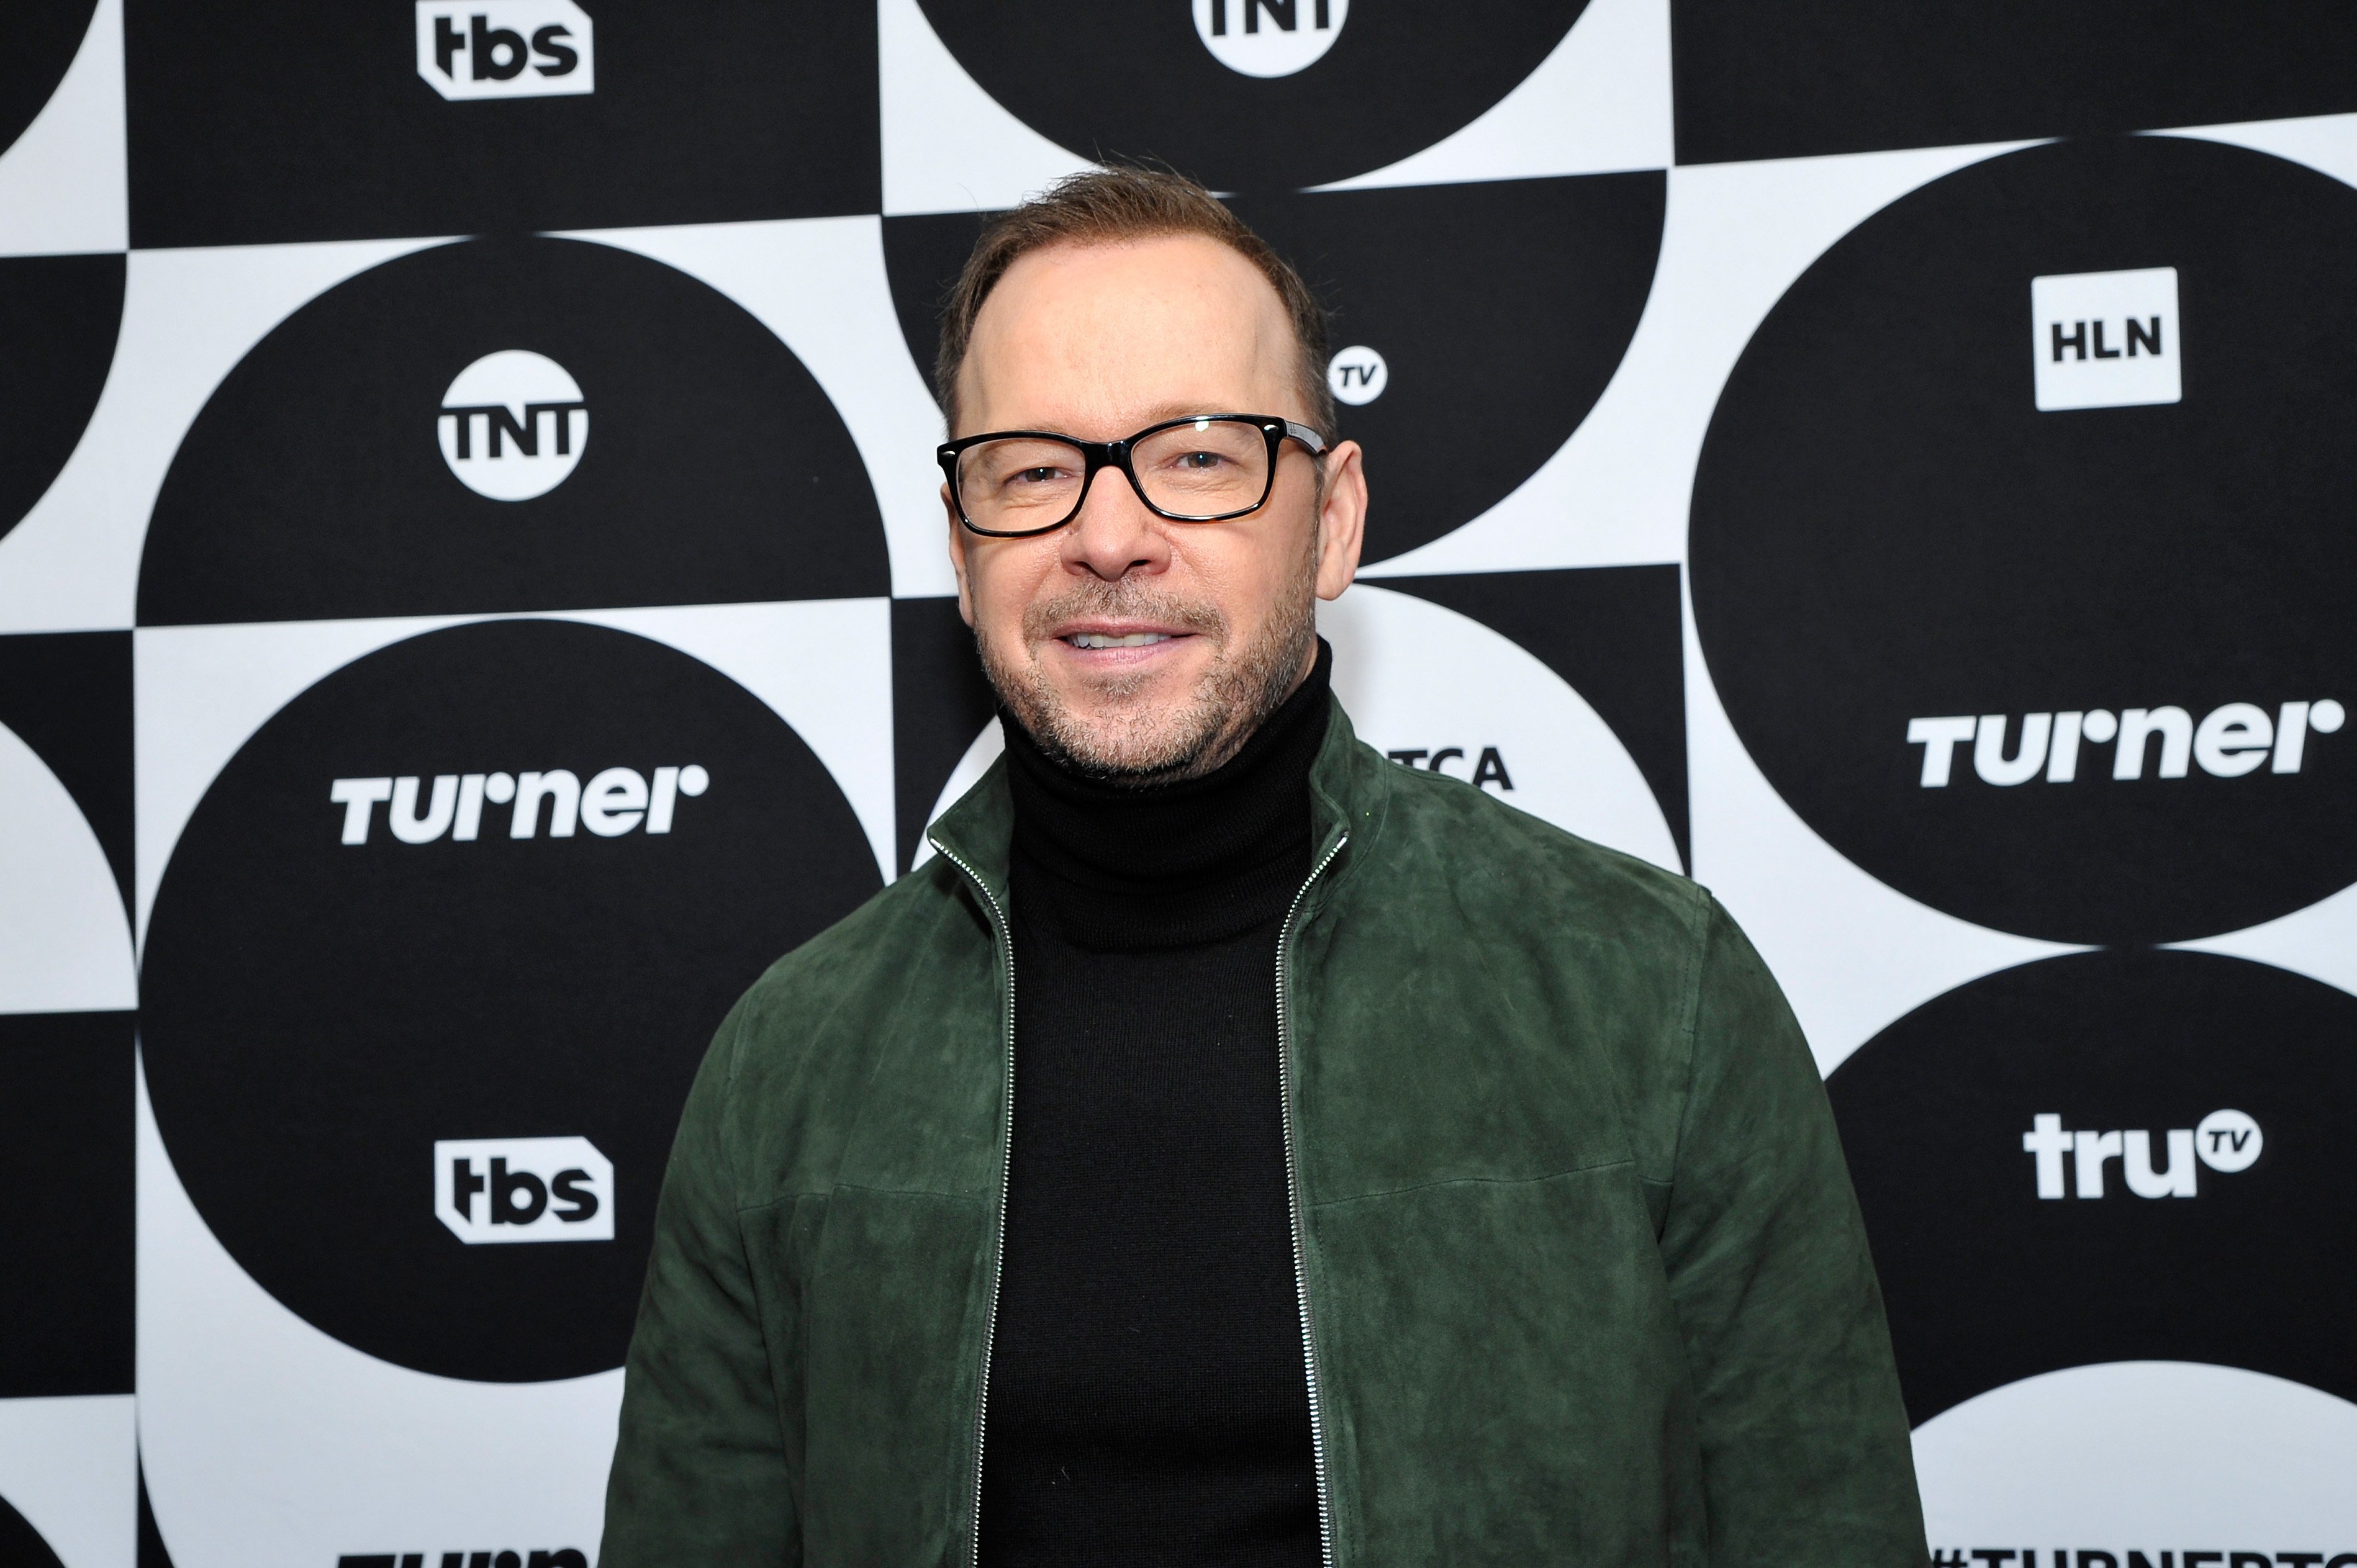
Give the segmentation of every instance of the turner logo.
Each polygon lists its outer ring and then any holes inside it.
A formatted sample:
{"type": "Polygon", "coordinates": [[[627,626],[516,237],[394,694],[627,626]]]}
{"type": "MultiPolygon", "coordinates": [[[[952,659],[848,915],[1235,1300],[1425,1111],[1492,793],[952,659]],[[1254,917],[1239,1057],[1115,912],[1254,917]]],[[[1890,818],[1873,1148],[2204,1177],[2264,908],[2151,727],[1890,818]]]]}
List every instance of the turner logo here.
{"type": "Polygon", "coordinates": [[[2256,704],[2232,702],[2212,710],[2197,723],[2184,707],[2129,708],[2116,715],[2104,709],[2024,714],[2018,726],[2004,714],[1910,719],[1906,731],[1908,744],[1923,746],[1920,787],[1946,788],[1953,777],[1956,748],[1970,744],[1974,774],[1986,783],[2008,788],[2042,776],[2048,783],[2073,783],[2080,774],[2083,743],[2115,746],[2109,770],[2112,779],[2130,782],[2150,775],[2160,779],[2186,779],[2193,763],[2212,778],[2230,779],[2254,774],[2265,767],[2276,776],[2301,772],[2309,734],[2336,734],[2346,721],[2344,705],[2336,700],[2283,702],[2273,715],[2256,704]]]}
{"type": "Polygon", "coordinates": [[[586,1136],[436,1141],[434,1147],[435,1215],[446,1228],[467,1244],[612,1240],[615,1234],[613,1165],[586,1136]]]}
{"type": "Polygon", "coordinates": [[[544,495],[566,479],[578,463],[588,436],[589,414],[579,386],[565,369],[545,356],[520,349],[484,355],[462,371],[447,390],[436,424],[442,455],[452,474],[474,492],[495,500],[520,501],[544,495]]]}
{"type": "Polygon", "coordinates": [[[2164,1133],[2165,1161],[2156,1168],[2153,1134],[2147,1131],[2065,1131],[2059,1112],[2033,1115],[2031,1131],[2021,1134],[2021,1147],[2034,1157],[2037,1197],[2042,1200],[2066,1197],[2065,1165],[2067,1159],[2072,1179],[2071,1188],[2080,1199],[2105,1197],[2105,1163],[2117,1158],[2127,1189],[2141,1198],[2197,1197],[2199,1166],[2224,1174],[2240,1173],[2256,1162],[2265,1145],[2265,1135],[2254,1119],[2240,1111],[2222,1110],[2210,1113],[2193,1129],[2170,1129],[2164,1133]]]}
{"type": "Polygon", "coordinates": [[[1330,392],[1340,402],[1355,406],[1366,405],[1382,396],[1388,384],[1388,367],[1381,352],[1364,345],[1353,345],[1336,353],[1329,361],[1328,375],[1330,392]]]}
{"type": "Polygon", "coordinates": [[[478,0],[472,5],[447,0],[419,0],[414,8],[417,74],[444,99],[455,101],[592,93],[595,87],[593,25],[589,16],[569,0],[478,0]]]}
{"type": "Polygon", "coordinates": [[[394,840],[406,844],[432,843],[447,833],[455,843],[479,840],[485,803],[508,808],[508,838],[534,839],[544,820],[551,838],[573,838],[580,826],[599,838],[620,837],[642,827],[649,835],[669,834],[675,826],[680,797],[701,797],[710,786],[710,772],[700,765],[657,767],[651,780],[630,767],[608,768],[584,782],[570,769],[528,770],[518,776],[502,771],[435,776],[428,786],[423,776],[343,778],[331,781],[328,800],[344,808],[340,843],[350,846],[369,843],[376,804],[387,804],[386,821],[394,840]]]}
{"type": "Polygon", "coordinates": [[[1338,38],[1347,17],[1349,0],[1193,0],[1193,16],[1197,33],[1214,58],[1226,67],[1248,77],[1272,78],[1290,75],[1304,70],[1324,56],[1338,38]]]}
{"type": "Polygon", "coordinates": [[[2181,398],[2181,349],[2176,268],[2165,268],[2040,276],[2031,279],[2035,407],[2041,411],[2176,403],[2181,398]]]}

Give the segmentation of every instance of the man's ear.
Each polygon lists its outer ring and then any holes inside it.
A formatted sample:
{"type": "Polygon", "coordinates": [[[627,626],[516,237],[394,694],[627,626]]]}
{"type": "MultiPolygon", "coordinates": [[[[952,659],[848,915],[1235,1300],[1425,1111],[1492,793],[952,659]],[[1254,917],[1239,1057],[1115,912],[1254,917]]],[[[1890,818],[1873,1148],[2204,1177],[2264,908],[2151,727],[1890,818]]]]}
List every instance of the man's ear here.
{"type": "Polygon", "coordinates": [[[1336,600],[1354,579],[1361,553],[1368,497],[1361,448],[1357,443],[1345,441],[1329,449],[1325,465],[1325,481],[1318,506],[1318,564],[1316,590],[1320,599],[1336,600]]]}
{"type": "Polygon", "coordinates": [[[975,624],[967,556],[968,539],[948,486],[945,482],[940,491],[948,523],[948,552],[957,585],[957,597],[961,616],[970,629],[975,624]]]}

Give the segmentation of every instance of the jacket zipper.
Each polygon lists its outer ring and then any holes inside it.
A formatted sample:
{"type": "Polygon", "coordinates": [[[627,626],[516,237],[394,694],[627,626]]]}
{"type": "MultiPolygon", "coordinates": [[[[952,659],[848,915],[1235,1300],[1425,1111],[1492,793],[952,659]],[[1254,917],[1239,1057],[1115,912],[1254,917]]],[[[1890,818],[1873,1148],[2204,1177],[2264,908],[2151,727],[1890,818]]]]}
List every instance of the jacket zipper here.
{"type": "Polygon", "coordinates": [[[1003,1267],[1007,1188],[1011,1175],[1011,1137],[1015,1074],[1015,982],[1010,923],[994,893],[967,863],[935,839],[932,847],[959,868],[979,890],[989,906],[1005,954],[1006,983],[1005,1000],[1005,1113],[1003,1119],[1000,1191],[996,1209],[989,1291],[977,1388],[969,1557],[970,1568],[979,1568],[983,1466],[990,1369],[1003,1267]]]}
{"type": "MultiPolygon", "coordinates": [[[[1313,1467],[1322,1568],[1332,1568],[1334,1552],[1321,1402],[1309,1304],[1290,1088],[1286,973],[1286,957],[1295,918],[1308,891],[1349,840],[1345,833],[1319,859],[1292,900],[1280,929],[1275,959],[1275,989],[1280,1104],[1286,1177],[1289,1227],[1312,1428],[1313,1467]]],[[[1003,1266],[1007,1186],[1011,1176],[1011,1138],[1014,1091],[1015,993],[1011,927],[995,894],[966,862],[936,840],[932,847],[959,868],[983,895],[991,910],[1006,956],[1005,1105],[1001,1154],[1001,1184],[996,1220],[991,1277],[977,1388],[969,1563],[979,1568],[983,1466],[990,1369],[1003,1266]]]]}
{"type": "Polygon", "coordinates": [[[1333,1568],[1335,1554],[1320,1391],[1306,1268],[1303,1216],[1296,1150],[1287,1034],[1286,953],[1295,918],[1312,886],[1349,841],[1347,833],[1340,837],[1318,860],[1294,897],[1280,929],[1275,961],[1275,991],[1280,1102],[1292,1251],[1312,1429],[1313,1464],[1322,1568],[1333,1568]]]}

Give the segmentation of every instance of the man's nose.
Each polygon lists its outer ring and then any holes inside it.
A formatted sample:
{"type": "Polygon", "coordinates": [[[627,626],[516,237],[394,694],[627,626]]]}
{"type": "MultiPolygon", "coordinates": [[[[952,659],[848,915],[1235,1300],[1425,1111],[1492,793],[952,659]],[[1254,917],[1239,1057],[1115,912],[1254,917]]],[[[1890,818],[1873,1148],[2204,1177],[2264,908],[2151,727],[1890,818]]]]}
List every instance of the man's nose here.
{"type": "Polygon", "coordinates": [[[1153,513],[1145,506],[1124,472],[1110,467],[1099,471],[1078,514],[1062,531],[1062,554],[1068,570],[1087,572],[1105,581],[1117,581],[1134,572],[1157,573],[1168,565],[1168,544],[1153,513]]]}

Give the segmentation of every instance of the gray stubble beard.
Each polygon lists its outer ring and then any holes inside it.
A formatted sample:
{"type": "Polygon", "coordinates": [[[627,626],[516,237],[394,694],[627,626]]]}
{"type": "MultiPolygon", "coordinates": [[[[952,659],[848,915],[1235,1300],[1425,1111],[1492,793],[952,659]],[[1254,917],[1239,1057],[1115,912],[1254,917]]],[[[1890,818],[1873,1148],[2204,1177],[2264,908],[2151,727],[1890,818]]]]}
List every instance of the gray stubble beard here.
{"type": "MultiPolygon", "coordinates": [[[[1101,781],[1139,788],[1201,776],[1228,761],[1290,694],[1303,675],[1314,647],[1318,542],[1314,529],[1308,547],[1259,635],[1232,656],[1217,656],[1174,721],[1167,710],[1128,709],[1128,722],[1109,737],[1078,720],[1036,665],[1014,670],[996,660],[978,625],[975,639],[984,672],[1000,701],[1043,752],[1071,771],[1101,781]]],[[[1160,620],[1214,639],[1224,650],[1230,639],[1227,618],[1214,604],[1169,596],[1126,576],[1114,583],[1090,581],[1026,609],[1024,647],[1044,640],[1049,627],[1093,615],[1160,620]]],[[[1146,683],[1142,676],[1099,689],[1116,701],[1133,696],[1146,683]]]]}

